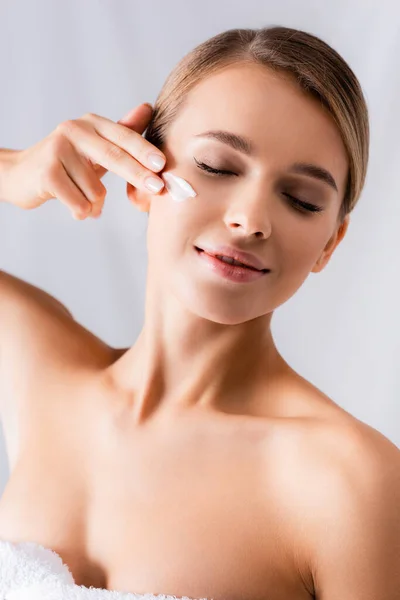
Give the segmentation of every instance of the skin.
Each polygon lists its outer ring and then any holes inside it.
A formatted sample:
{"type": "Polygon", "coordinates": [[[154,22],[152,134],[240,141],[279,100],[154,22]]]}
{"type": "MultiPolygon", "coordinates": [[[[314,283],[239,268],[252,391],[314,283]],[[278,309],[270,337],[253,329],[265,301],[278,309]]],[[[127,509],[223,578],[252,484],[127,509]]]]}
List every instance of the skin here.
{"type": "MultiPolygon", "coordinates": [[[[183,409],[201,406],[216,410],[232,406],[232,394],[237,394],[240,411],[245,413],[252,402],[253,390],[258,397],[260,389],[273,385],[283,365],[271,335],[270,326],[273,311],[293,295],[310,273],[322,270],[348,228],[349,216],[340,228],[336,222],[347,173],[346,153],[338,131],[330,117],[316,102],[305,97],[291,81],[274,75],[258,65],[230,67],[208,78],[192,90],[183,109],[170,128],[164,150],[169,171],[186,179],[199,195],[182,203],[174,203],[166,191],[155,197],[137,190],[131,192],[138,207],[149,212],[148,231],[149,262],[145,324],[137,342],[112,369],[112,376],[125,387],[135,389],[136,418],[139,423],[153,412],[179,406],[183,409]],[[225,281],[210,277],[200,263],[192,247],[231,242],[259,256],[272,273],[249,285],[227,286],[225,281]],[[247,157],[220,142],[193,137],[209,129],[223,129],[250,137],[255,147],[254,157],[247,157]],[[336,192],[323,183],[304,176],[288,176],[285,172],[292,163],[301,160],[323,166],[331,172],[339,186],[336,192]],[[292,208],[283,194],[284,190],[321,205],[323,213],[304,215],[292,208]],[[219,178],[200,171],[193,159],[239,173],[239,177],[219,178]],[[238,88],[247,90],[245,94],[234,93],[238,88]],[[153,395],[156,389],[162,389],[162,394],[153,395]]],[[[266,401],[261,399],[263,411],[280,411],[274,400],[266,401]]]]}
{"type": "Polygon", "coordinates": [[[399,467],[398,450],[385,437],[353,417],[293,370],[278,352],[269,329],[273,311],[291,297],[310,274],[322,270],[346,232],[348,220],[339,228],[336,221],[347,172],[346,154],[337,129],[324,108],[298,90],[293,82],[255,65],[235,65],[204,80],[190,92],[184,107],[169,130],[164,149],[168,170],[189,181],[198,196],[176,204],[165,190],[156,196],[129,186],[128,195],[138,208],[149,213],[147,246],[149,259],[144,326],[132,348],[111,348],[74,320],[68,311],[45,292],[9,276],[9,289],[26,303],[15,304],[10,290],[9,331],[13,331],[4,361],[2,394],[18,398],[4,410],[4,426],[11,467],[11,477],[0,503],[0,539],[35,541],[58,552],[70,568],[78,584],[139,593],[151,592],[198,598],[291,600],[353,598],[394,599],[388,587],[394,579],[395,507],[391,474],[399,467]],[[272,273],[252,283],[236,286],[209,276],[192,245],[232,242],[260,257],[272,273]],[[253,157],[245,156],[219,142],[192,137],[209,129],[224,129],[250,137],[256,151],[253,157]],[[287,168],[296,160],[315,163],[329,170],[338,184],[338,192],[308,177],[288,175],[287,168]],[[324,208],[316,215],[297,213],[282,194],[287,191],[324,208]],[[214,178],[196,167],[193,158],[240,173],[240,177],[214,178]],[[389,528],[372,529],[384,510],[389,528]],[[367,553],[380,544],[385,548],[377,556],[367,553]],[[356,561],[368,556],[368,567],[356,561]]]}

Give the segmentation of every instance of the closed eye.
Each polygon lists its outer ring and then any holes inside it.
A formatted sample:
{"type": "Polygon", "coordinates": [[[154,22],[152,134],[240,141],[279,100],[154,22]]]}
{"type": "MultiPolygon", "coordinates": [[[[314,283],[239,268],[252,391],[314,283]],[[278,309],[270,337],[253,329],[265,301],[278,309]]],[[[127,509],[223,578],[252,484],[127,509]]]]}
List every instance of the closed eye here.
{"type": "MultiPolygon", "coordinates": [[[[315,213],[323,211],[322,207],[305,202],[302,201],[287,193],[282,193],[289,201],[292,206],[297,210],[301,212],[311,212],[315,213]]],[[[214,175],[221,176],[232,176],[230,175],[238,176],[238,174],[228,170],[218,169],[212,167],[203,162],[197,161],[194,157],[194,160],[199,169],[206,171],[214,175]]]]}
{"type": "Polygon", "coordinates": [[[283,193],[283,195],[287,197],[295,208],[301,212],[305,211],[317,213],[323,211],[323,208],[319,206],[308,203],[301,201],[287,193],[283,193]]]}
{"type": "Polygon", "coordinates": [[[198,161],[194,158],[195,162],[199,168],[208,172],[219,175],[233,175],[238,176],[238,174],[228,170],[216,169],[208,165],[203,162],[198,161]]]}

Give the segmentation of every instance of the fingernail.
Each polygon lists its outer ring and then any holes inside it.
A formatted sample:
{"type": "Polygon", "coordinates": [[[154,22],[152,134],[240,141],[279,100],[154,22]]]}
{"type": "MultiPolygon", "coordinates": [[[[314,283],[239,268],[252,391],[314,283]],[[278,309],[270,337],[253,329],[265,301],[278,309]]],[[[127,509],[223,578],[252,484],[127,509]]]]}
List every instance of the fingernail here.
{"type": "Polygon", "coordinates": [[[154,153],[150,153],[148,159],[149,157],[149,165],[153,168],[159,170],[163,168],[166,162],[164,157],[159,154],[154,153]]]}
{"type": "Polygon", "coordinates": [[[153,177],[147,177],[145,180],[145,186],[152,192],[158,192],[164,187],[164,183],[159,178],[153,177]]]}
{"type": "Polygon", "coordinates": [[[168,191],[176,202],[180,202],[188,198],[197,196],[197,194],[190,184],[184,179],[173,174],[168,172],[165,172],[160,175],[164,180],[168,191]]]}

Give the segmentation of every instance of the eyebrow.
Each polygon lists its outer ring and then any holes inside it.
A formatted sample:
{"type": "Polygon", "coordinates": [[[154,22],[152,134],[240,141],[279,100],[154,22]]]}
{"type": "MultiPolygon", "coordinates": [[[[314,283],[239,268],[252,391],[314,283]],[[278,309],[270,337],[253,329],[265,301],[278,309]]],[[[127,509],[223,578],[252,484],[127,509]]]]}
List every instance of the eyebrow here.
{"type": "MultiPolygon", "coordinates": [[[[203,137],[213,139],[228,145],[238,151],[249,156],[254,155],[254,147],[251,141],[244,137],[225,130],[210,130],[194,136],[195,137],[203,137]]],[[[325,183],[338,192],[338,188],[335,180],[331,173],[325,169],[317,165],[310,163],[304,163],[298,162],[291,165],[288,172],[304,175],[316,179],[325,183]]]]}

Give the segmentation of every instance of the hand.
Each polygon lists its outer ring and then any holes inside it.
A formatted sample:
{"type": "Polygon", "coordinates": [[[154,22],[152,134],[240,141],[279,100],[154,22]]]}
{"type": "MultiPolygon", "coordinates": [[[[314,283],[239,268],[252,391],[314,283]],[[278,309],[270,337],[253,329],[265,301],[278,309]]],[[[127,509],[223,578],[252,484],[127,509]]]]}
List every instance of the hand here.
{"type": "Polygon", "coordinates": [[[154,174],[164,169],[165,159],[164,154],[141,135],[149,123],[153,109],[145,103],[134,108],[124,117],[116,123],[104,117],[89,113],[80,118],[63,122],[45,138],[30,148],[15,153],[4,177],[5,200],[24,209],[33,209],[43,204],[50,199],[57,198],[70,209],[74,218],[81,220],[88,216],[97,217],[101,214],[107,190],[100,180],[108,170],[124,178],[132,186],[145,189],[157,194],[164,186],[163,179],[154,174]],[[160,190],[147,188],[145,180],[150,177],[160,181],[160,190]],[[149,160],[152,153],[164,160],[164,164],[156,167],[149,160]]]}

